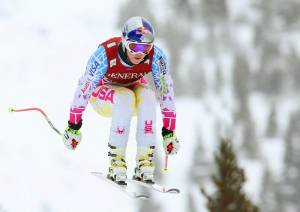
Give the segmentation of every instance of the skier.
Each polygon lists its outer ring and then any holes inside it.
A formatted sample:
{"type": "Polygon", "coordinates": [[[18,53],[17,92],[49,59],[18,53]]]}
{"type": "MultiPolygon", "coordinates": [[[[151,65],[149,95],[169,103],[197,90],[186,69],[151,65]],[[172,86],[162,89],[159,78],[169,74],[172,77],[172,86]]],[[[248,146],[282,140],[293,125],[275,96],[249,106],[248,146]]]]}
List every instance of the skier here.
{"type": "Polygon", "coordinates": [[[80,78],[74,98],[70,108],[70,116],[67,127],[64,132],[63,141],[67,148],[74,150],[81,141],[82,136],[80,130],[82,123],[82,115],[89,101],[95,111],[101,115],[107,117],[112,117],[109,140],[108,144],[109,148],[109,170],[108,177],[112,180],[121,185],[126,185],[127,173],[127,167],[125,158],[125,154],[129,133],[131,119],[135,114],[137,117],[137,124],[136,135],[137,145],[136,166],[134,175],[134,179],[148,183],[154,183],[154,172],[153,155],[155,147],[156,134],[156,100],[155,93],[150,89],[144,76],[151,72],[157,93],[159,97],[163,122],[162,133],[164,150],[167,155],[176,154],[179,148],[179,143],[175,134],[176,114],[174,103],[173,84],[165,54],[159,47],[153,44],[154,40],[154,31],[151,23],[142,17],[136,16],[127,20],[123,27],[122,33],[122,37],[114,37],[100,44],[97,49],[91,56],[88,62],[84,75],[80,78]]]}

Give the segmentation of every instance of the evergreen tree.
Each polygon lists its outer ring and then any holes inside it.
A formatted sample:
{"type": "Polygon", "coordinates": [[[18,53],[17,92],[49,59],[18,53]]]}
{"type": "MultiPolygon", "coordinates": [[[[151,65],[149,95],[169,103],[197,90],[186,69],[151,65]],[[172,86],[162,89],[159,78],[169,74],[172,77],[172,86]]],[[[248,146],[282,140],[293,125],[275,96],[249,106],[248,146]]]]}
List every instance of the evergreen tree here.
{"type": "Polygon", "coordinates": [[[283,211],[289,211],[293,212],[299,211],[300,205],[299,199],[300,191],[300,187],[299,183],[300,179],[300,169],[299,171],[300,163],[299,159],[300,155],[300,147],[299,143],[300,131],[300,119],[299,121],[300,112],[298,111],[293,113],[290,121],[290,125],[286,137],[286,149],[284,161],[285,165],[283,174],[280,187],[280,198],[282,202],[283,211]]]}
{"type": "Polygon", "coordinates": [[[269,137],[276,137],[278,130],[278,128],[276,118],[276,107],[274,106],[276,106],[273,102],[270,115],[268,122],[268,125],[266,135],[269,137]]]}
{"type": "Polygon", "coordinates": [[[239,167],[237,163],[237,159],[230,142],[226,140],[222,139],[219,149],[219,151],[215,156],[215,161],[218,168],[218,173],[212,176],[213,181],[217,188],[217,192],[212,195],[208,195],[202,188],[202,192],[208,200],[207,207],[210,212],[257,212],[260,210],[255,205],[254,206],[243,191],[242,187],[246,180],[245,175],[243,169],[239,167]]]}

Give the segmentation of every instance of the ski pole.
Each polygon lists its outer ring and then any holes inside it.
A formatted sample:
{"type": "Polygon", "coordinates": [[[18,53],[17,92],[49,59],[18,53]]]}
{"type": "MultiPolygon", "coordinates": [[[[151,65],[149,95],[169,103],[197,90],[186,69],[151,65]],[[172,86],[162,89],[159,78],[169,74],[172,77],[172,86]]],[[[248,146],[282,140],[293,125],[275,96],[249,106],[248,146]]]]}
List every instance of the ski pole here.
{"type": "Polygon", "coordinates": [[[53,124],[49,119],[47,115],[42,109],[34,107],[32,108],[15,109],[14,110],[11,106],[8,110],[10,111],[8,112],[20,112],[33,111],[37,111],[41,113],[43,115],[47,122],[50,126],[58,135],[62,135],[61,133],[53,124]]]}
{"type": "Polygon", "coordinates": [[[168,170],[168,155],[167,154],[165,155],[164,166],[163,171],[166,173],[168,170]]]}

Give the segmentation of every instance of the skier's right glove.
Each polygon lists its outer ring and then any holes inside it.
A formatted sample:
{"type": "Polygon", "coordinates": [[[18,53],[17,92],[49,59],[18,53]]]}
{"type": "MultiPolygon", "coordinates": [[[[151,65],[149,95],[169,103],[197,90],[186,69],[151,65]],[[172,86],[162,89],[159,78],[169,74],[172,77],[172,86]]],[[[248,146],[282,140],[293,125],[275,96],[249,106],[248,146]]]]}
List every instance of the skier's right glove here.
{"type": "Polygon", "coordinates": [[[81,121],[77,124],[72,124],[69,120],[68,125],[68,127],[66,128],[62,137],[63,139],[63,141],[66,147],[71,150],[75,150],[75,149],[77,146],[81,141],[82,136],[80,130],[82,123],[82,121],[81,121]]]}
{"type": "Polygon", "coordinates": [[[178,140],[174,131],[169,130],[164,127],[162,129],[163,142],[163,146],[166,154],[169,155],[177,154],[180,147],[179,141],[178,140]]]}

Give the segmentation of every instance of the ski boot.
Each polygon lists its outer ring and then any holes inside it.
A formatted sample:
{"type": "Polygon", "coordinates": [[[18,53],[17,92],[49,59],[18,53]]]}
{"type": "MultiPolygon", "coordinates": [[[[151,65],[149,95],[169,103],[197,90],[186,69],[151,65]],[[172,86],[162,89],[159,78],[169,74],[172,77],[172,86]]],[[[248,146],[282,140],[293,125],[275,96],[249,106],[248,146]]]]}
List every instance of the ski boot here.
{"type": "Polygon", "coordinates": [[[151,146],[149,147],[138,147],[137,150],[137,155],[136,162],[137,164],[135,169],[135,173],[133,177],[134,180],[140,181],[145,183],[154,184],[154,169],[155,169],[153,161],[153,155],[155,147],[156,146],[151,146]]]}
{"type": "Polygon", "coordinates": [[[116,183],[120,185],[127,185],[126,181],[127,177],[126,171],[127,173],[127,168],[125,158],[125,147],[118,147],[108,144],[108,145],[110,149],[108,153],[110,166],[109,167],[109,172],[107,176],[110,179],[116,183]]]}

